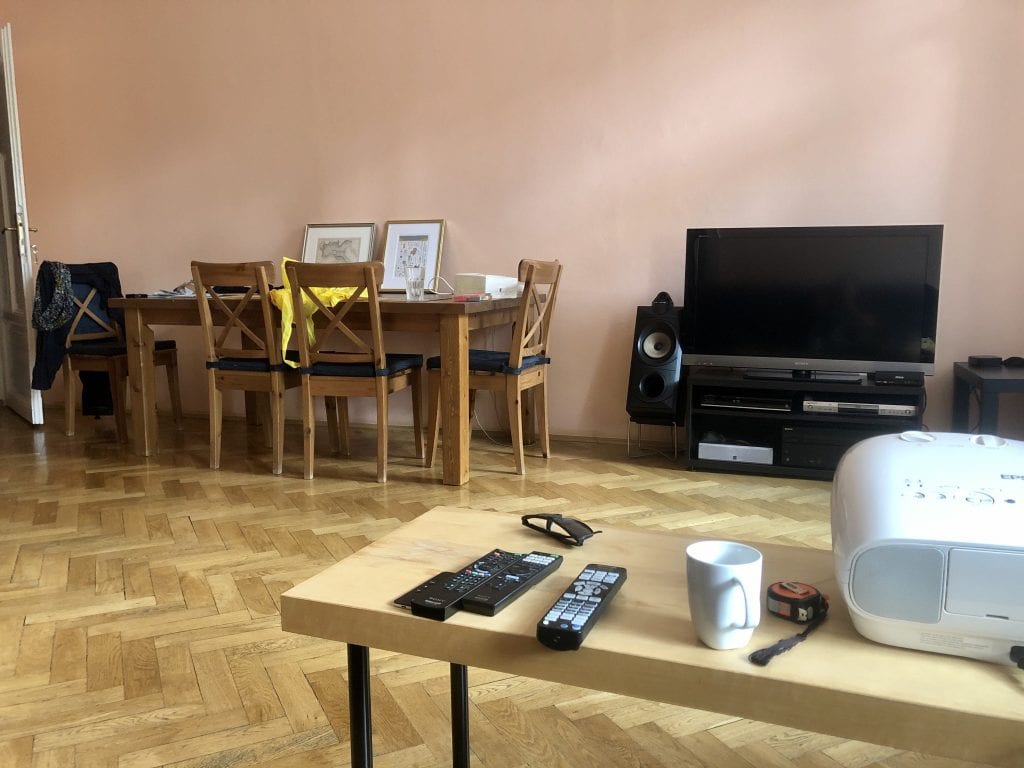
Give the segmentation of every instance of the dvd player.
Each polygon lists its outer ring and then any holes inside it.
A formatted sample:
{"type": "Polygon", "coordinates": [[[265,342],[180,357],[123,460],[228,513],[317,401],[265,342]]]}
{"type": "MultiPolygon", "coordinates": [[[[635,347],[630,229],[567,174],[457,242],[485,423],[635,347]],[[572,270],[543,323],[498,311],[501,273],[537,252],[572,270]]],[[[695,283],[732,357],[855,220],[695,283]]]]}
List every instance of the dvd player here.
{"type": "Polygon", "coordinates": [[[913,405],[882,403],[846,402],[830,401],[804,400],[803,405],[804,412],[812,413],[849,414],[886,416],[901,417],[913,417],[917,415],[917,407],[913,405]]]}
{"type": "Polygon", "coordinates": [[[788,399],[711,394],[706,394],[701,397],[701,406],[715,408],[791,412],[793,407],[788,399]]]}

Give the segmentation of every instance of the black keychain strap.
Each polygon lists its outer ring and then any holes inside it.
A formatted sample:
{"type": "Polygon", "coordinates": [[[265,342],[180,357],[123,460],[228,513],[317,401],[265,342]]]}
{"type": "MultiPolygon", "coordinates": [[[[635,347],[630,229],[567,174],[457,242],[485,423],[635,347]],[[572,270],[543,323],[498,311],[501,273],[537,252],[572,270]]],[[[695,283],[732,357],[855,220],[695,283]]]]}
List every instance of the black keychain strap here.
{"type": "Polygon", "coordinates": [[[828,600],[823,597],[823,606],[817,619],[807,625],[804,630],[794,636],[780,640],[771,646],[752,652],[747,659],[758,666],[765,666],[775,657],[793,648],[804,640],[823,623],[827,616],[828,608],[828,600]]]}

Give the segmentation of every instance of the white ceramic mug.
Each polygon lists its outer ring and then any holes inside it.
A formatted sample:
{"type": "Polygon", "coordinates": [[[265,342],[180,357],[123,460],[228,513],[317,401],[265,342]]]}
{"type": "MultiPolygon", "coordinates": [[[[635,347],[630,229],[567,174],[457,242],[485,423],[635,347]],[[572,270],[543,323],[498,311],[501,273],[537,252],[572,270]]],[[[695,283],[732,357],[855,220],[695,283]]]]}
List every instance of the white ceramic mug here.
{"type": "Polygon", "coordinates": [[[410,265],[405,268],[405,287],[407,300],[414,301],[423,300],[424,290],[424,267],[421,265],[410,265]]]}
{"type": "Polygon", "coordinates": [[[763,556],[757,549],[737,542],[709,540],[690,544],[686,550],[686,567],[690,614],[698,638],[710,648],[724,650],[744,647],[749,641],[760,620],[760,600],[763,556]]]}

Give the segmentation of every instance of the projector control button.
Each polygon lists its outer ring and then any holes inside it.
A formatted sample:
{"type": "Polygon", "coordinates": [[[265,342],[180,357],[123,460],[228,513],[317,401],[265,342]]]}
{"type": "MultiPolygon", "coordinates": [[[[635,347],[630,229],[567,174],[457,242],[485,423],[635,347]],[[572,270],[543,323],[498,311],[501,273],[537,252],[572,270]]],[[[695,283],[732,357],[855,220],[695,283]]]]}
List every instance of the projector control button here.
{"type": "Polygon", "coordinates": [[[990,494],[979,492],[971,492],[965,497],[967,502],[975,504],[990,504],[994,503],[994,499],[990,494]]]}
{"type": "Polygon", "coordinates": [[[971,442],[976,445],[984,447],[1001,447],[1006,445],[1007,441],[1004,439],[995,435],[979,434],[971,438],[971,442]]]}
{"type": "Polygon", "coordinates": [[[934,435],[925,432],[914,430],[906,431],[900,434],[900,439],[907,442],[922,443],[927,443],[934,442],[936,438],[934,435]]]}

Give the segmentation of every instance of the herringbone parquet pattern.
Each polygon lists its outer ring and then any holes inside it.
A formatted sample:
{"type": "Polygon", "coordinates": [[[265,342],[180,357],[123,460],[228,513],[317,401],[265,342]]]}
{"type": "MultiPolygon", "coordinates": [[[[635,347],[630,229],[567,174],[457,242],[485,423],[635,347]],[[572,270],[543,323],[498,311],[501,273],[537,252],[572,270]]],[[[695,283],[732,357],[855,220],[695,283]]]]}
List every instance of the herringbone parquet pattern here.
{"type": "MultiPolygon", "coordinates": [[[[514,476],[510,451],[476,438],[472,482],[458,490],[440,485],[439,472],[416,466],[408,439],[395,429],[387,485],[376,484],[372,437],[356,437],[352,459],[319,458],[316,481],[302,480],[300,431],[289,423],[284,477],[272,477],[260,433],[237,422],[226,424],[223,470],[209,471],[205,419],[191,418],[181,434],[164,425],[164,452],[141,460],[114,442],[110,423],[87,421],[72,439],[52,425],[36,432],[0,408],[0,766],[7,768],[211,768],[344,766],[349,762],[344,652],[339,645],[284,633],[279,629],[279,595],[289,587],[439,503],[507,512],[560,511],[600,524],[633,525],[828,548],[828,483],[691,473],[660,457],[628,460],[623,445],[555,441],[556,459],[528,459],[528,476],[514,476]]],[[[733,768],[962,768],[969,765],[708,713],[477,670],[470,670],[473,761],[482,768],[631,766],[733,768]]],[[[376,766],[450,766],[447,665],[409,656],[373,652],[376,766]]]]}

